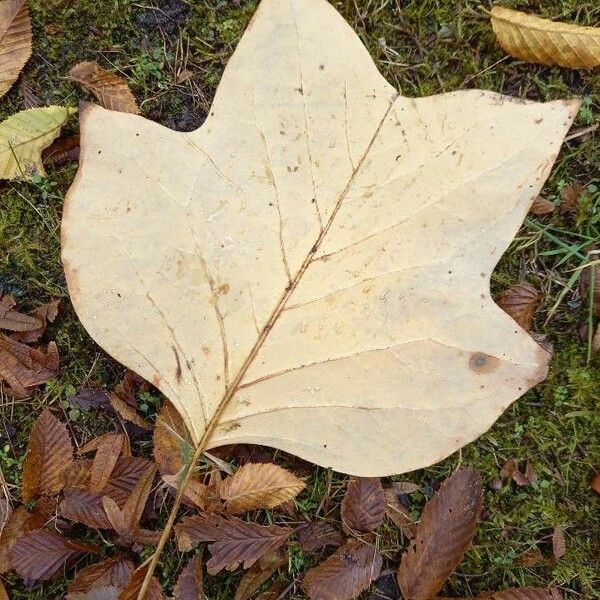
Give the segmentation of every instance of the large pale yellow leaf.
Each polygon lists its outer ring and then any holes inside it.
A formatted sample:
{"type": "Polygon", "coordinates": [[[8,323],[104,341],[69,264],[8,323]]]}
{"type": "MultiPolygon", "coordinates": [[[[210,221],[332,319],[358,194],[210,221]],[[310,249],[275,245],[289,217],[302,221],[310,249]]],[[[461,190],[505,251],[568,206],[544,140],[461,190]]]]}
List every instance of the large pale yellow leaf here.
{"type": "Polygon", "coordinates": [[[61,128],[76,110],[68,107],[54,106],[39,108],[34,108],[17,113],[0,123],[0,179],[11,179],[29,176],[33,174],[45,174],[41,157],[42,150],[51,144],[59,135],[61,128]]]}
{"type": "Polygon", "coordinates": [[[555,65],[571,68],[592,68],[600,65],[600,28],[578,26],[574,24],[552,21],[500,6],[494,6],[491,11],[492,27],[500,44],[508,54],[528,62],[555,65]]]}
{"type": "Polygon", "coordinates": [[[31,55],[32,47],[32,33],[28,2],[27,0],[2,0],[0,4],[0,97],[4,95],[12,86],[18,77],[21,70],[31,55]]]}
{"type": "Polygon", "coordinates": [[[378,476],[412,470],[438,461],[487,430],[510,403],[546,376],[549,355],[490,299],[490,274],[523,220],[548,175],[579,105],[578,101],[528,102],[477,89],[415,99],[402,96],[380,76],[362,42],[325,0],[264,0],[227,66],[206,123],[194,133],[174,132],[140,117],[89,106],[82,115],[82,165],[65,203],[63,219],[63,259],[72,301],[86,329],[105,350],[158,387],[181,413],[195,441],[208,448],[234,443],[263,443],[353,475],[378,476]]]}

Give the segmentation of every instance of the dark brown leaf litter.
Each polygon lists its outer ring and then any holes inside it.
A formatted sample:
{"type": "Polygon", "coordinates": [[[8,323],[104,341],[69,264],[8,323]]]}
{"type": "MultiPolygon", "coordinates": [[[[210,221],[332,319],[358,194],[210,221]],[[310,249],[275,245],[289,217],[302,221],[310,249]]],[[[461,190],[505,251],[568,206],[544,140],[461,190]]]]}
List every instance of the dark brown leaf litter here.
{"type": "Polygon", "coordinates": [[[99,409],[105,409],[110,407],[109,393],[106,390],[90,388],[81,388],[76,394],[75,396],[67,397],[69,403],[73,406],[84,410],[99,409]]]}
{"type": "Polygon", "coordinates": [[[566,186],[561,193],[561,200],[560,209],[561,213],[577,213],[578,211],[581,196],[585,190],[585,187],[580,184],[566,186]]]}
{"type": "Polygon", "coordinates": [[[364,533],[375,530],[384,520],[386,503],[385,495],[379,478],[363,478],[353,477],[349,480],[346,492],[341,505],[341,514],[343,525],[352,531],[364,533]]]}
{"type": "Polygon", "coordinates": [[[555,209],[554,203],[541,196],[537,196],[534,200],[529,212],[534,215],[539,216],[548,214],[552,213],[555,209]]]}
{"type": "Polygon", "coordinates": [[[302,550],[306,553],[311,553],[328,546],[338,546],[342,544],[344,539],[341,533],[330,524],[325,522],[313,522],[299,528],[298,539],[302,550]]]}
{"type": "Polygon", "coordinates": [[[502,468],[500,472],[500,476],[513,480],[519,487],[530,485],[538,479],[529,460],[526,463],[524,472],[521,472],[518,467],[518,463],[516,459],[510,459],[502,468]]]}
{"type": "Polygon", "coordinates": [[[524,282],[513,285],[506,289],[501,295],[497,302],[498,305],[518,323],[521,327],[527,331],[531,329],[535,313],[541,298],[541,294],[535,287],[528,283],[524,282]]]}

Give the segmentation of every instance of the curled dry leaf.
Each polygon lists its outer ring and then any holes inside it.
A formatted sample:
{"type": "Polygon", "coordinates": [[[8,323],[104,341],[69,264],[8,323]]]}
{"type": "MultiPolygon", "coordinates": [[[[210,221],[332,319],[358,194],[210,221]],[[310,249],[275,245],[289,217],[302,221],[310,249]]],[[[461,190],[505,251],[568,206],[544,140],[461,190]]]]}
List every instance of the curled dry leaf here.
{"type": "Polygon", "coordinates": [[[34,343],[38,341],[44,333],[48,324],[53,322],[58,314],[58,309],[60,304],[60,300],[54,300],[41,305],[36,308],[31,315],[40,321],[40,325],[35,329],[26,331],[13,333],[10,338],[23,343],[34,343]]]}
{"type": "Polygon", "coordinates": [[[344,526],[354,531],[367,532],[375,529],[384,521],[386,501],[384,492],[379,478],[351,478],[348,484],[346,493],[341,504],[341,515],[344,526]]]}
{"type": "Polygon", "coordinates": [[[50,165],[59,166],[71,161],[78,161],[80,150],[80,137],[78,133],[67,137],[62,137],[54,142],[42,152],[42,161],[44,165],[50,165]]]}
{"type": "Polygon", "coordinates": [[[188,517],[175,526],[175,531],[180,551],[190,551],[196,543],[209,542],[208,547],[211,557],[207,564],[208,574],[215,574],[223,569],[232,570],[243,563],[243,568],[249,568],[264,555],[275,550],[284,544],[291,533],[292,529],[271,525],[261,525],[251,522],[247,522],[235,517],[225,517],[212,513],[201,513],[203,514],[188,517]]]}
{"type": "Polygon", "coordinates": [[[342,544],[344,539],[341,533],[331,525],[325,522],[313,522],[299,528],[298,539],[303,552],[307,553],[311,553],[327,546],[338,546],[342,544]]]}
{"type": "Polygon", "coordinates": [[[5,380],[10,388],[3,391],[19,398],[26,398],[31,394],[35,386],[43,384],[56,375],[59,363],[58,351],[55,342],[50,342],[46,352],[31,347],[0,334],[0,381],[5,380]]]}
{"type": "Polygon", "coordinates": [[[79,63],[72,68],[69,73],[70,78],[77,82],[90,92],[97,98],[101,105],[108,109],[135,114],[139,114],[140,111],[138,107],[134,96],[125,80],[118,76],[104,69],[97,63],[93,61],[79,63]]]}
{"type": "Polygon", "coordinates": [[[455,569],[460,562],[464,553],[470,546],[475,535],[483,499],[482,482],[477,472],[471,469],[464,469],[453,473],[426,504],[417,527],[415,536],[402,558],[398,576],[399,583],[403,596],[407,600],[428,600],[440,591],[446,579],[455,569]]]}
{"type": "Polygon", "coordinates": [[[578,212],[581,196],[585,189],[585,187],[580,184],[566,186],[561,193],[561,198],[560,211],[563,213],[569,213],[573,214],[578,212]]]}
{"type": "Polygon", "coordinates": [[[375,547],[357,540],[351,540],[341,547],[330,557],[315,567],[308,570],[303,580],[303,588],[311,600],[351,600],[369,587],[370,583],[379,576],[382,565],[382,558],[375,547]]]}
{"type": "Polygon", "coordinates": [[[76,110],[68,107],[50,106],[25,110],[11,116],[0,124],[0,179],[12,179],[28,177],[34,174],[44,175],[41,152],[57,138],[62,127],[76,110]]]}
{"type": "Polygon", "coordinates": [[[73,449],[70,436],[65,425],[50,412],[47,408],[39,416],[30,433],[23,470],[22,496],[25,503],[43,495],[50,495],[58,493],[64,487],[64,472],[73,464],[73,449]]]}
{"type": "Polygon", "coordinates": [[[50,580],[60,573],[65,566],[70,564],[79,558],[85,553],[98,551],[94,547],[72,540],[63,537],[57,533],[41,529],[37,529],[24,534],[18,539],[12,547],[10,551],[12,566],[22,578],[38,581],[50,580]]]}
{"type": "Polygon", "coordinates": [[[220,498],[224,500],[227,512],[234,514],[241,514],[258,509],[270,509],[282,504],[294,498],[305,486],[304,482],[288,471],[281,467],[272,463],[248,463],[238,469],[234,474],[223,481],[219,488],[220,498]]]}
{"type": "Polygon", "coordinates": [[[500,6],[494,6],[491,11],[492,28],[504,50],[512,56],[529,62],[547,65],[557,65],[569,68],[592,68],[600,65],[600,28],[584,27],[572,24],[548,20],[500,6]]]}
{"type": "Polygon", "coordinates": [[[537,196],[534,200],[529,212],[534,215],[539,216],[548,214],[552,213],[555,209],[554,203],[541,196],[537,196]]]}
{"type": "Polygon", "coordinates": [[[128,560],[119,555],[91,565],[86,567],[78,571],[75,577],[69,586],[68,591],[67,600],[72,600],[72,595],[78,593],[86,593],[95,588],[102,587],[113,587],[120,592],[126,585],[134,571],[134,565],[128,560]]]}
{"type": "Polygon", "coordinates": [[[173,600],[206,600],[203,585],[203,573],[202,556],[198,555],[190,559],[187,564],[181,572],[173,591],[173,600]]]}
{"type": "Polygon", "coordinates": [[[42,321],[36,317],[22,313],[14,309],[15,303],[14,299],[8,294],[0,295],[0,329],[8,330],[14,332],[23,332],[35,330],[42,326],[42,321]]]}
{"type": "Polygon", "coordinates": [[[82,110],[82,158],[79,173],[64,203],[62,255],[73,305],[87,330],[107,352],[157,386],[180,411],[195,443],[204,440],[202,450],[243,442],[276,447],[338,471],[363,476],[380,476],[414,470],[438,461],[486,431],[509,404],[546,375],[549,356],[491,301],[488,277],[541,189],[580,102],[531,103],[485,91],[467,90],[415,99],[402,96],[380,76],[365,46],[326,0],[263,0],[226,69],[206,124],[191,133],[174,132],[145,119],[91,105],[82,110]]]}
{"type": "Polygon", "coordinates": [[[408,509],[401,503],[394,487],[394,486],[384,489],[386,502],[386,514],[388,517],[408,539],[412,539],[416,532],[416,525],[413,520],[408,509]]]}
{"type": "Polygon", "coordinates": [[[531,328],[535,313],[541,298],[541,294],[535,287],[528,283],[522,282],[509,287],[503,292],[498,300],[497,304],[523,328],[528,332],[531,328]]]}
{"type": "Polygon", "coordinates": [[[31,55],[32,49],[32,33],[28,2],[27,0],[4,0],[0,5],[0,97],[4,96],[17,79],[23,67],[31,55]]]}
{"type": "Polygon", "coordinates": [[[282,548],[277,549],[266,554],[262,557],[244,573],[236,589],[234,600],[249,600],[258,589],[279,569],[288,564],[288,553],[282,548]]]}

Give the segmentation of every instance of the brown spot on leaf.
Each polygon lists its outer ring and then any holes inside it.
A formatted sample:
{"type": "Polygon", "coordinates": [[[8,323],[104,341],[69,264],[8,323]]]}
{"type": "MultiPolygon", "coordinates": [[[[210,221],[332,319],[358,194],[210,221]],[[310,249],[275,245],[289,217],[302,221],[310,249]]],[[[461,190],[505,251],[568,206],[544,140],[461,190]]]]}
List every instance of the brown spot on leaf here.
{"type": "Polygon", "coordinates": [[[230,285],[227,283],[220,285],[216,290],[217,295],[226,295],[230,290],[230,285]]]}
{"type": "Polygon", "coordinates": [[[469,362],[469,368],[479,374],[489,373],[495,370],[499,363],[499,359],[490,355],[480,352],[475,352],[470,355],[469,362]]]}
{"type": "Polygon", "coordinates": [[[172,345],[172,349],[174,353],[176,361],[176,366],[175,377],[178,384],[181,380],[182,375],[182,371],[180,359],[177,350],[174,345],[173,347],[172,345]]]}

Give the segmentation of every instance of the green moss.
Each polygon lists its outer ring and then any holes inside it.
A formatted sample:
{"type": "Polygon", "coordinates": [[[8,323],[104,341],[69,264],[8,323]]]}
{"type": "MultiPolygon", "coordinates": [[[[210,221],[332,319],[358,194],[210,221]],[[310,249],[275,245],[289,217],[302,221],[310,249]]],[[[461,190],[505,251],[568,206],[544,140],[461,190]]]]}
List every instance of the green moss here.
{"type": "MultiPolygon", "coordinates": [[[[545,295],[534,326],[556,345],[549,379],[515,403],[488,433],[440,465],[402,477],[422,484],[425,494],[411,494],[411,508],[416,515],[437,482],[459,464],[474,466],[482,472],[486,485],[498,477],[500,466],[508,459],[530,460],[538,476],[536,485],[520,488],[506,481],[500,490],[486,492],[486,512],[475,543],[449,585],[449,595],[472,597],[481,591],[515,585],[560,585],[567,598],[600,598],[600,498],[590,490],[590,480],[600,465],[599,413],[600,377],[598,358],[587,365],[587,345],[578,338],[578,327],[589,319],[587,301],[580,298],[576,283],[570,287],[547,324],[545,320],[581,258],[554,253],[585,242],[580,254],[599,241],[598,222],[600,155],[597,138],[575,140],[564,147],[543,194],[557,201],[563,186],[578,182],[592,187],[579,214],[534,218],[524,227],[494,273],[493,288],[496,292],[523,277],[541,286],[545,295]],[[550,534],[557,524],[565,527],[568,553],[556,564],[551,558],[550,534]],[[517,558],[537,546],[545,558],[538,564],[523,567],[517,558]]],[[[168,126],[186,130],[198,127],[205,118],[225,64],[257,6],[257,1],[228,2],[169,0],[158,11],[131,0],[31,0],[34,25],[34,54],[22,76],[43,104],[64,103],[75,106],[80,99],[91,99],[65,77],[78,61],[93,59],[126,77],[139,101],[144,115],[168,126]],[[192,78],[178,84],[178,76],[185,68],[193,72],[192,78]]],[[[577,125],[596,123],[600,109],[600,73],[541,67],[506,58],[495,41],[481,3],[475,0],[339,0],[334,3],[360,35],[384,75],[407,95],[420,96],[466,88],[480,87],[532,99],[547,100],[578,95],[584,98],[577,125]]],[[[28,307],[54,297],[62,298],[63,308],[57,323],[50,328],[46,339],[56,339],[61,356],[61,372],[30,402],[3,406],[3,417],[15,426],[17,434],[0,448],[0,465],[8,482],[17,486],[28,433],[43,405],[65,406],[66,395],[84,382],[113,383],[123,369],[104,355],[83,330],[70,306],[59,258],[59,221],[63,198],[75,172],[73,165],[49,169],[48,178],[36,184],[6,183],[0,196],[0,284],[28,307]]],[[[306,471],[308,484],[297,505],[307,519],[321,506],[321,515],[337,517],[344,479],[278,454],[277,460],[306,471]]],[[[533,7],[521,0],[505,4],[546,15],[593,25],[597,16],[590,5],[571,0],[548,0],[533,7]]],[[[30,591],[12,573],[7,579],[10,598],[33,600],[62,597],[69,577],[30,591]]],[[[390,568],[395,565],[405,542],[388,524],[378,532],[378,544],[390,568]]],[[[96,413],[81,413],[71,425],[80,441],[112,427],[96,413]]],[[[210,599],[231,599],[240,574],[226,574],[206,580],[210,599]]],[[[169,590],[183,559],[171,546],[162,558],[159,575],[169,590]]],[[[294,547],[287,582],[328,553],[306,556],[294,547]]],[[[18,85],[0,103],[1,118],[24,108],[18,85]]]]}

